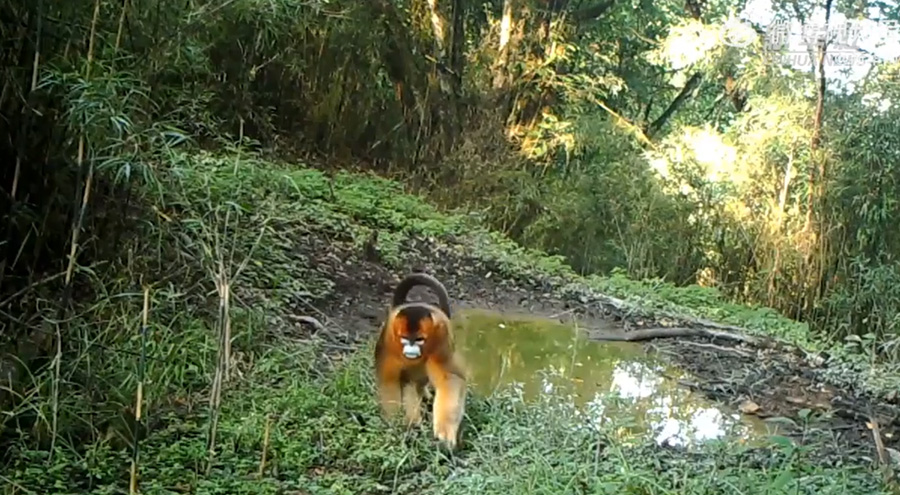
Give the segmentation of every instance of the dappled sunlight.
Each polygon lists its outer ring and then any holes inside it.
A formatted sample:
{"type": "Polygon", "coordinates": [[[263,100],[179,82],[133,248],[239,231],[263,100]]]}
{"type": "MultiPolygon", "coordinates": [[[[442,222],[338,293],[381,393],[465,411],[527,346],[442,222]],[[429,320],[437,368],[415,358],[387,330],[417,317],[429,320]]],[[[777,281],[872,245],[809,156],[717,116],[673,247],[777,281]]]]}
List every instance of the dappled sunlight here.
{"type": "Polygon", "coordinates": [[[526,158],[534,160],[544,159],[558,149],[564,150],[567,156],[572,152],[576,144],[573,122],[560,119],[550,111],[544,109],[541,113],[541,118],[535,125],[516,125],[508,127],[508,137],[519,142],[520,151],[526,158]]]}
{"type": "Polygon", "coordinates": [[[702,129],[694,128],[685,129],[684,139],[692,149],[695,159],[707,168],[707,178],[712,181],[719,181],[729,179],[733,181],[737,178],[732,175],[737,157],[737,152],[735,148],[726,143],[722,135],[707,127],[702,129]]]}
{"type": "Polygon", "coordinates": [[[739,165],[739,153],[737,148],[729,143],[729,139],[707,126],[702,128],[686,127],[680,134],[667,137],[657,150],[648,151],[646,156],[649,166],[664,178],[677,183],[681,193],[688,193],[691,189],[686,180],[685,171],[696,167],[701,179],[708,182],[725,182],[739,185],[747,179],[746,173],[739,165]]]}
{"type": "MultiPolygon", "coordinates": [[[[748,109],[739,115],[731,128],[724,133],[717,132],[712,126],[695,127],[685,126],[663,139],[657,149],[645,152],[645,157],[650,167],[663,179],[667,193],[690,198],[698,204],[689,217],[690,225],[703,225],[713,221],[745,232],[733,234],[739,238],[755,237],[756,246],[771,246],[778,250],[778,263],[783,266],[795,257],[791,254],[808,249],[809,235],[797,235],[802,230],[806,203],[798,198],[799,180],[809,175],[809,156],[804,150],[812,136],[809,117],[814,110],[813,104],[802,93],[815,88],[809,82],[796,86],[790,86],[764,98],[752,98],[748,109]]],[[[719,280],[719,276],[729,277],[730,268],[722,266],[730,253],[711,247],[704,250],[707,266],[699,266],[695,271],[704,286],[716,286],[729,280],[719,280]]],[[[759,252],[754,258],[757,262],[772,263],[759,252]]]]}
{"type": "Polygon", "coordinates": [[[810,136],[810,130],[808,123],[810,113],[813,109],[813,103],[801,99],[795,94],[789,94],[782,96],[775,96],[754,103],[749,112],[738,121],[735,131],[740,133],[740,143],[749,151],[755,149],[756,154],[762,152],[768,144],[777,140],[785,142],[808,140],[810,136]]]}
{"type": "Polygon", "coordinates": [[[885,96],[879,92],[875,92],[865,95],[861,100],[864,105],[878,113],[883,114],[887,113],[890,109],[896,105],[891,98],[885,96]]]}
{"type": "MultiPolygon", "coordinates": [[[[648,53],[648,60],[655,63],[664,63],[676,70],[691,66],[709,58],[714,50],[721,46],[722,40],[722,34],[719,28],[706,25],[697,20],[689,19],[682,23],[671,27],[668,35],[663,41],[658,49],[648,53]]],[[[678,82],[673,81],[677,86],[678,82]]]]}
{"type": "Polygon", "coordinates": [[[707,23],[691,18],[683,20],[669,28],[668,32],[656,49],[647,52],[646,57],[649,62],[672,68],[674,73],[669,82],[675,87],[683,86],[690,73],[682,69],[717,65],[723,57],[736,55],[746,62],[752,54],[758,55],[760,44],[760,35],[750,26],[733,15],[719,22],[707,23]]]}

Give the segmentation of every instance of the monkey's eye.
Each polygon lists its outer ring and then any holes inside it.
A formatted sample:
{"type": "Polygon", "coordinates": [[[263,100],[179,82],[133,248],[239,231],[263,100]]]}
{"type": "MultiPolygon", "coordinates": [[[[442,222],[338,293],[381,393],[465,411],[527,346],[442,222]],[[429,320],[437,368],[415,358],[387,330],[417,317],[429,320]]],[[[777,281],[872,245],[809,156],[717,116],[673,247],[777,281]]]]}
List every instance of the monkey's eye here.
{"type": "Polygon", "coordinates": [[[415,343],[420,346],[424,344],[425,340],[424,338],[420,338],[416,340],[415,343]]]}

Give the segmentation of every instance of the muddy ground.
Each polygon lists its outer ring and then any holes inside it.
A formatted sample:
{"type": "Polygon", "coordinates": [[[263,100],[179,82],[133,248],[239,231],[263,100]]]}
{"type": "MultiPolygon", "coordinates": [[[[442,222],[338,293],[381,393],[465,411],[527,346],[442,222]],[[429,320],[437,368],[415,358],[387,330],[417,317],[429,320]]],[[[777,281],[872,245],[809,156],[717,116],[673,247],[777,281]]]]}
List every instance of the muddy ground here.
{"type": "MultiPolygon", "coordinates": [[[[309,264],[333,280],[337,297],[315,302],[296,301],[296,314],[313,316],[323,321],[324,329],[317,330],[295,319],[298,332],[317,334],[337,352],[354,350],[364,345],[377,329],[392,291],[402,276],[411,271],[422,271],[438,277],[448,289],[453,307],[488,309],[543,316],[569,323],[574,318],[590,337],[642,328],[665,326],[703,326],[699,322],[636,313],[606,299],[601,295],[585,292],[562,295],[557,281],[525,276],[517,280],[499,277],[497,267],[476,260],[463,245],[420,241],[406,247],[408,252],[403,261],[408,269],[389,269],[382,263],[376,249],[361,253],[347,245],[326,244],[310,236],[302,242],[302,251],[309,264]]],[[[867,424],[872,418],[878,421],[887,456],[891,449],[900,450],[900,405],[874,400],[854,390],[837,388],[823,380],[821,364],[790,350],[761,348],[727,339],[701,337],[658,338],[642,343],[649,352],[656,352],[669,362],[688,372],[690,378],[678,380],[682,385],[703,394],[708,398],[762,418],[787,417],[806,428],[779,421],[779,434],[789,436],[802,443],[814,443],[822,449],[823,462],[840,463],[848,461],[848,456],[862,462],[875,462],[879,455],[873,435],[867,424]]],[[[411,300],[432,299],[426,289],[416,288],[410,296],[411,300]]]]}

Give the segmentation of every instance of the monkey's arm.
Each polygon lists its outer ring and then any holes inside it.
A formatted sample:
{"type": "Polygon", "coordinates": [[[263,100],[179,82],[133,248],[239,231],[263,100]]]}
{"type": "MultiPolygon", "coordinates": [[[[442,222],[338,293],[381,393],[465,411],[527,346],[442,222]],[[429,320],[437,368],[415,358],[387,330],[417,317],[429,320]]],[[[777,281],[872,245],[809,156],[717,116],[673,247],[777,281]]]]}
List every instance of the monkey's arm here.
{"type": "Polygon", "coordinates": [[[379,400],[382,413],[386,416],[390,416],[394,414],[401,404],[402,399],[401,368],[396,361],[387,355],[387,350],[380,340],[376,346],[375,361],[376,369],[376,377],[379,400]]]}
{"type": "Polygon", "coordinates": [[[433,407],[434,434],[441,440],[447,443],[450,448],[455,448],[457,442],[459,427],[464,416],[466,393],[466,382],[465,375],[453,360],[442,360],[434,359],[427,362],[426,367],[429,378],[435,389],[435,397],[433,407]]]}

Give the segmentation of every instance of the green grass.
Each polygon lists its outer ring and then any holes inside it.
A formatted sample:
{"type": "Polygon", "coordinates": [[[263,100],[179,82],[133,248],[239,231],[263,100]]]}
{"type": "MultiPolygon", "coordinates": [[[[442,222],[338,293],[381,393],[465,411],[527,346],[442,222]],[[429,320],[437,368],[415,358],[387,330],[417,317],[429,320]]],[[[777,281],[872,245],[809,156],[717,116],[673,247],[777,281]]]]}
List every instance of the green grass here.
{"type": "MultiPolygon", "coordinates": [[[[332,177],[311,168],[227,155],[173,152],[158,183],[145,189],[143,230],[126,248],[127,257],[85,274],[96,300],[84,301],[66,328],[60,404],[61,435],[51,459],[46,450],[51,411],[49,366],[32,376],[20,398],[2,420],[15,439],[4,439],[9,461],[0,468],[3,493],[121,493],[126,486],[130,449],[116,436],[131,429],[122,418],[134,400],[140,346],[136,334],[142,305],[136,281],[154,274],[146,400],[151,429],[141,446],[142,493],[599,493],[606,494],[819,493],[877,494],[875,475],[860,468],[819,466],[808,451],[777,442],[769,448],[756,450],[725,438],[690,454],[657,447],[647,440],[623,437],[615,423],[591,428],[576,411],[548,396],[541,404],[523,405],[512,391],[490,398],[471,399],[464,451],[451,459],[437,451],[428,428],[411,436],[385,426],[378,417],[372,392],[369,351],[358,351],[332,371],[323,372],[321,348],[282,339],[298,300],[327,301],[335,295],[335,271],[346,270],[346,258],[323,264],[309,253],[358,253],[374,229],[378,231],[378,248],[386,265],[399,270],[402,250],[411,239],[429,238],[507,278],[552,281],[561,293],[585,287],[653,309],[662,309],[733,323],[813,349],[827,347],[808,335],[805,327],[764,308],[749,308],[727,303],[715,291],[697,287],[679,288],[655,281],[632,281],[620,276],[581,278],[558,258],[524,248],[478,224],[472,216],[443,214],[420,198],[406,194],[399,184],[369,175],[342,173],[332,177]],[[212,282],[220,259],[229,270],[235,295],[232,311],[238,378],[228,385],[219,424],[216,456],[208,467],[206,397],[216,357],[216,298],[212,282]],[[266,469],[262,479],[256,479],[267,416],[273,419],[266,469]]],[[[865,361],[866,354],[847,350],[833,364],[834,373],[877,391],[891,390],[900,373],[845,373],[850,369],[885,370],[865,361]]]]}
{"type": "MultiPolygon", "coordinates": [[[[282,342],[264,351],[249,374],[226,393],[220,423],[216,454],[206,474],[208,417],[203,413],[162,416],[162,423],[141,446],[141,493],[264,494],[287,493],[331,494],[380,493],[564,494],[568,493],[688,495],[721,493],[772,494],[881,494],[875,473],[852,467],[818,467],[805,451],[782,441],[763,448],[752,448],[728,441],[710,443],[689,454],[658,448],[642,438],[621,436],[615,423],[593,426],[574,409],[548,396],[540,403],[523,404],[510,389],[490,398],[470,398],[463,450],[450,457],[438,448],[427,425],[409,434],[380,421],[373,398],[369,350],[354,355],[328,375],[320,376],[303,364],[314,363],[318,348],[282,342]],[[264,476],[257,479],[267,416],[272,419],[264,476]]],[[[46,452],[20,451],[17,464],[6,471],[7,485],[25,487],[33,493],[118,493],[126,486],[128,454],[98,442],[79,451],[60,447],[50,468],[45,468],[46,452]]],[[[162,413],[150,410],[151,417],[162,413]]]]}
{"type": "MultiPolygon", "coordinates": [[[[400,269],[400,247],[411,238],[430,238],[453,246],[457,251],[483,263],[502,276],[513,279],[550,280],[562,294],[585,288],[622,299],[648,312],[659,310],[740,326],[752,333],[774,337],[811,352],[829,352],[829,367],[824,376],[841,385],[851,385],[877,396],[890,396],[900,389],[900,363],[879,363],[870,359],[871,343],[861,342],[833,343],[811,333],[808,325],[787,318],[770,308],[735,304],[728,301],[715,289],[696,286],[681,287],[659,280],[634,281],[618,273],[606,277],[577,275],[560,257],[520,246],[506,237],[485,228],[471,215],[441,213],[421,198],[407,194],[398,183],[367,174],[338,173],[332,180],[319,171],[290,164],[244,159],[235,167],[234,158],[205,154],[178,154],[173,165],[180,188],[179,198],[205,199],[196,209],[208,213],[210,204],[235,204],[254,215],[249,225],[256,225],[261,217],[269,220],[273,248],[256,253],[259,262],[271,268],[253,276],[265,278],[277,273],[286,281],[306,280],[303,287],[291,287],[286,293],[309,293],[329,297],[330,281],[310,267],[301,270],[302,261],[285,255],[284,247],[292,242],[298,229],[312,232],[333,242],[345,242],[357,250],[375,228],[379,233],[378,246],[385,264],[400,269]]],[[[282,288],[286,282],[269,280],[269,285],[276,289],[282,288]]],[[[254,237],[249,235],[243,244],[249,246],[254,237]]]]}

